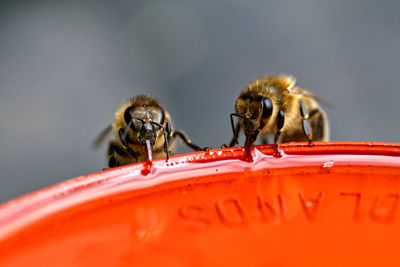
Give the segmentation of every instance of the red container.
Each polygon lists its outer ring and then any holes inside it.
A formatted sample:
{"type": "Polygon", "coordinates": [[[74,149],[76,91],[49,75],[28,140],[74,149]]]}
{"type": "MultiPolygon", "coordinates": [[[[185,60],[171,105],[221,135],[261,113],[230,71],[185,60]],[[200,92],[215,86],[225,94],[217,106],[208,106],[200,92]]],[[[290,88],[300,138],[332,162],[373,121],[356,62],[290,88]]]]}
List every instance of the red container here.
{"type": "Polygon", "coordinates": [[[0,206],[0,266],[356,266],[399,266],[400,217],[399,213],[400,183],[400,144],[339,142],[315,143],[313,147],[303,143],[281,144],[284,154],[281,158],[273,157],[273,146],[257,146],[253,148],[253,162],[245,161],[243,148],[222,149],[172,157],[168,163],[163,159],[154,161],[151,167],[140,163],[76,178],[13,200],[0,206]]]}

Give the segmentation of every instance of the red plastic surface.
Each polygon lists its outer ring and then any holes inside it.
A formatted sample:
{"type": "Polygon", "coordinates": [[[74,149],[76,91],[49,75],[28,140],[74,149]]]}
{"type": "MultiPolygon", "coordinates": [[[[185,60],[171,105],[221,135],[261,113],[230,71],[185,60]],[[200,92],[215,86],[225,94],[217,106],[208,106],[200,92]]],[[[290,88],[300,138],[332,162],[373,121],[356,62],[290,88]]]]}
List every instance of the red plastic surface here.
{"type": "Polygon", "coordinates": [[[156,160],[151,168],[141,163],[84,176],[29,194],[0,206],[0,266],[222,266],[399,266],[400,219],[399,214],[400,182],[400,144],[332,142],[312,145],[300,143],[281,144],[281,148],[285,153],[281,158],[273,157],[273,146],[258,146],[253,148],[253,162],[245,161],[243,148],[223,149],[172,157],[168,163],[163,160],[156,160]]]}

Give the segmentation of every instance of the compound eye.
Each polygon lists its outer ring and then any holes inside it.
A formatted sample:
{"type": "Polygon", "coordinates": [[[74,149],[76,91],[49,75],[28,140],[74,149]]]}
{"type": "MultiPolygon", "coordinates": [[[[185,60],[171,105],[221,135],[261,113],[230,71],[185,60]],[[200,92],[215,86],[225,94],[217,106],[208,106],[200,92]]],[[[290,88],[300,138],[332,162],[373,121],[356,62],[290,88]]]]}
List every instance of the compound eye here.
{"type": "Polygon", "coordinates": [[[132,116],[131,113],[133,108],[132,107],[128,107],[125,111],[124,116],[125,121],[127,124],[132,120],[132,116]]]}
{"type": "Polygon", "coordinates": [[[262,118],[269,118],[272,114],[273,109],[273,105],[271,99],[269,98],[264,98],[262,101],[262,118]]]}

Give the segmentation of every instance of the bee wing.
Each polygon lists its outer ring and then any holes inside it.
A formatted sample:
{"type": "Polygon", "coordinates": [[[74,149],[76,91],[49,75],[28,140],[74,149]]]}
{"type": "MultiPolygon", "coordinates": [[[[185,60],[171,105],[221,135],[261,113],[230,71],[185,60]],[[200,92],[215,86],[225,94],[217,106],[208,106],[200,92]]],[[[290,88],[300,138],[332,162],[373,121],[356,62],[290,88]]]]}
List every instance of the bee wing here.
{"type": "Polygon", "coordinates": [[[319,102],[324,104],[326,106],[332,108],[333,106],[333,104],[328,100],[308,90],[298,86],[296,86],[290,90],[290,93],[302,95],[307,96],[309,96],[313,98],[319,102]]]}
{"type": "Polygon", "coordinates": [[[91,146],[93,149],[97,149],[105,140],[108,135],[110,134],[112,129],[112,125],[110,124],[105,128],[103,129],[93,142],[91,146]]]}

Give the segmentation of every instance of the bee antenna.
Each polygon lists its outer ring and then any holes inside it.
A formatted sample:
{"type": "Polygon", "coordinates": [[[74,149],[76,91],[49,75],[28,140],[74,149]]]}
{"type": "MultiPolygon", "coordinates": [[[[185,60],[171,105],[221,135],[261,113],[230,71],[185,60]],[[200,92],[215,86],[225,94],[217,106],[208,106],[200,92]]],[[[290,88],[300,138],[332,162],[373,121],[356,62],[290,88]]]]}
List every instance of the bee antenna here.
{"type": "Polygon", "coordinates": [[[165,146],[165,150],[167,158],[168,161],[169,159],[169,153],[168,146],[167,131],[164,126],[157,122],[152,121],[151,123],[158,126],[163,129],[164,138],[165,142],[164,144],[165,146]]]}
{"type": "Polygon", "coordinates": [[[144,122],[144,120],[140,118],[135,116],[136,117],[132,117],[132,121],[134,119],[141,121],[143,124],[144,122]]]}
{"type": "Polygon", "coordinates": [[[123,139],[123,141],[126,145],[126,140],[125,140],[128,133],[129,129],[131,126],[133,122],[133,118],[134,119],[141,121],[143,123],[144,123],[143,119],[142,119],[138,117],[132,117],[132,120],[130,120],[126,127],[120,136],[121,139],[123,139]]]}

